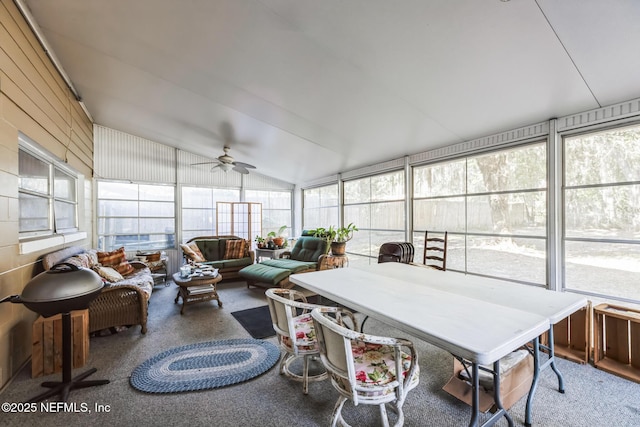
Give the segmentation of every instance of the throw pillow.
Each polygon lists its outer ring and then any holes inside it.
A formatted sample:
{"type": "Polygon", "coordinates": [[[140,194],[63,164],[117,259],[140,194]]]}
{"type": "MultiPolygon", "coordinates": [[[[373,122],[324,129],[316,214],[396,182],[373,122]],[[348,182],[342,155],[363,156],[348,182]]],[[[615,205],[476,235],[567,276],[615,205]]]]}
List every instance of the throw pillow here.
{"type": "Polygon", "coordinates": [[[250,241],[246,240],[245,241],[245,247],[243,257],[250,257],[251,243],[250,241]]]}
{"type": "Polygon", "coordinates": [[[119,273],[124,276],[126,276],[134,272],[136,270],[135,269],[129,262],[125,260],[125,261],[113,267],[119,273]]]}
{"type": "Polygon", "coordinates": [[[122,275],[127,275],[131,273],[135,270],[133,266],[127,261],[125,252],[124,247],[118,249],[110,252],[97,252],[98,261],[102,266],[115,268],[114,269],[122,275]]]}
{"type": "Polygon", "coordinates": [[[95,268],[95,271],[103,278],[108,282],[113,283],[124,280],[124,277],[113,268],[109,267],[100,266],[95,268]]]}
{"type": "Polygon", "coordinates": [[[123,247],[118,249],[110,252],[104,252],[98,251],[97,253],[98,263],[104,266],[114,266],[126,261],[126,255],[123,247]]]}
{"type": "Polygon", "coordinates": [[[246,241],[243,239],[239,239],[237,240],[229,240],[226,242],[226,246],[224,258],[225,260],[236,259],[242,258],[244,254],[245,250],[245,245],[246,241]]]}
{"type": "Polygon", "coordinates": [[[206,260],[195,242],[192,242],[187,244],[180,244],[181,248],[187,257],[191,260],[195,262],[205,262],[206,260]]]}

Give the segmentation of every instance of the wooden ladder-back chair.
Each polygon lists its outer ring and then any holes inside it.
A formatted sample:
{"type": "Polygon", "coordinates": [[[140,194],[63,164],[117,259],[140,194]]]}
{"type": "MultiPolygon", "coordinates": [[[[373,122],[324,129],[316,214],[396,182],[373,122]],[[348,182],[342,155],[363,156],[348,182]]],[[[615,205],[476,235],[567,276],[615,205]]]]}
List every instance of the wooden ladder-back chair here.
{"type": "Polygon", "coordinates": [[[348,426],[342,415],[342,409],[346,400],[351,400],[355,406],[361,404],[378,405],[383,426],[390,426],[385,404],[389,403],[397,414],[396,426],[402,426],[404,421],[402,406],[409,391],[419,384],[419,373],[418,356],[412,342],[406,339],[369,335],[347,329],[328,316],[326,309],[318,308],[311,312],[319,345],[320,357],[329,374],[333,386],[340,395],[334,408],[330,426],[348,426]]]}
{"type": "Polygon", "coordinates": [[[355,318],[351,312],[343,308],[337,307],[327,307],[308,303],[305,295],[296,290],[280,288],[270,288],[265,292],[272,321],[281,348],[286,353],[280,363],[280,374],[303,383],[303,393],[308,394],[308,381],[320,381],[327,378],[326,370],[314,375],[309,376],[309,366],[310,358],[319,358],[319,350],[312,318],[310,314],[312,309],[320,307],[331,313],[342,323],[343,317],[348,317],[352,323],[353,327],[357,327],[355,318]],[[291,363],[301,357],[303,361],[302,373],[291,371],[291,363]]]}
{"type": "Polygon", "coordinates": [[[425,230],[425,236],[423,264],[435,269],[446,271],[447,248],[448,232],[445,231],[443,237],[429,237],[429,232],[425,230]]]}

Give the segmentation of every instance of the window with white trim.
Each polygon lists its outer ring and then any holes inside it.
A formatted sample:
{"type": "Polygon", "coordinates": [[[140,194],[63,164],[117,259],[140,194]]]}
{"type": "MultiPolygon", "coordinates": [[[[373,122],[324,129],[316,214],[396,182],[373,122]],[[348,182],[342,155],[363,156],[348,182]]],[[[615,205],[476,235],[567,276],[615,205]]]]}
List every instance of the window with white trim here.
{"type": "MultiPolygon", "coordinates": [[[[291,191],[265,190],[245,190],[245,200],[254,203],[261,203],[262,207],[262,228],[260,234],[263,237],[267,236],[269,232],[278,232],[282,226],[286,226],[290,230],[292,222],[292,196],[291,191]]],[[[289,231],[282,233],[289,237],[293,237],[289,231]]]]}
{"type": "Polygon", "coordinates": [[[382,174],[343,182],[344,196],[344,226],[352,223],[360,230],[353,234],[353,238],[348,242],[346,248],[352,265],[376,263],[380,246],[386,242],[405,241],[405,187],[404,170],[382,174]]]}
{"type": "Polygon", "coordinates": [[[564,240],[565,287],[569,289],[640,303],[640,288],[638,281],[640,266],[640,125],[626,127],[564,137],[564,240]]]}
{"type": "Polygon", "coordinates": [[[175,191],[173,186],[167,185],[146,184],[104,181],[97,181],[97,220],[98,250],[109,251],[123,247],[128,251],[168,249],[175,247],[175,191]]]}
{"type": "Polygon", "coordinates": [[[59,161],[35,148],[35,143],[21,133],[19,152],[19,226],[20,238],[32,238],[78,231],[77,185],[78,179],[76,173],[59,161]]]}
{"type": "Polygon", "coordinates": [[[331,225],[338,225],[339,217],[338,184],[332,184],[330,185],[303,190],[303,229],[308,230],[322,227],[327,228],[331,225]]]}
{"type": "Polygon", "coordinates": [[[416,260],[422,261],[425,231],[440,233],[448,231],[447,269],[542,285],[546,284],[546,203],[547,193],[546,148],[545,142],[526,145],[418,167],[413,169],[413,239],[416,249],[416,260]]]}
{"type": "Polygon", "coordinates": [[[182,240],[185,242],[195,237],[215,235],[219,234],[216,228],[216,203],[220,201],[233,202],[238,202],[240,199],[240,190],[232,188],[220,188],[188,186],[182,187],[182,240]]]}

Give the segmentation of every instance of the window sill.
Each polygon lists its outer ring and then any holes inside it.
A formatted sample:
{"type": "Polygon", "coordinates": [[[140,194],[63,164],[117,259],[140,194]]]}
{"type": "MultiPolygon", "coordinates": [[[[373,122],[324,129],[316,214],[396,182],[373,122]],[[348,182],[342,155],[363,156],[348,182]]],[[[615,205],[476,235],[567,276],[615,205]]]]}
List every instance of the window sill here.
{"type": "Polygon", "coordinates": [[[40,251],[73,242],[85,239],[87,238],[87,232],[77,232],[61,235],[57,235],[33,240],[19,243],[19,253],[22,255],[40,251]]]}

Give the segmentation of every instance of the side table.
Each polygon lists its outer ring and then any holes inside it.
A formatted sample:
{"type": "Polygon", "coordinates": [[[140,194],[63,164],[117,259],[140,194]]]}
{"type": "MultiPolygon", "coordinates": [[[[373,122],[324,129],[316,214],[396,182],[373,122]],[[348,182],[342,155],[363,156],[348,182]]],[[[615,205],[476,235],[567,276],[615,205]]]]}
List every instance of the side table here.
{"type": "Polygon", "coordinates": [[[286,251],[286,249],[272,249],[260,248],[256,248],[255,250],[256,258],[256,262],[260,262],[262,258],[267,258],[276,259],[280,257],[280,255],[286,251]]]}
{"type": "MultiPolygon", "coordinates": [[[[32,378],[63,371],[63,362],[62,358],[63,348],[63,337],[62,316],[60,314],[47,318],[40,317],[33,323],[32,332],[32,378]]],[[[85,365],[89,357],[89,316],[88,309],[71,311],[72,332],[71,336],[72,344],[72,368],[79,368],[85,365]]]]}
{"type": "Polygon", "coordinates": [[[173,280],[178,286],[178,292],[174,302],[177,304],[179,299],[182,298],[181,316],[184,312],[185,306],[205,301],[216,300],[220,308],[224,307],[217,293],[216,284],[222,280],[222,275],[212,276],[204,275],[193,277],[189,277],[183,278],[179,272],[173,274],[173,280]]]}
{"type": "Polygon", "coordinates": [[[167,264],[168,260],[166,256],[162,256],[161,252],[142,252],[138,251],[136,254],[136,259],[146,264],[152,274],[154,280],[154,284],[163,283],[167,286],[169,285],[168,278],[168,269],[167,264]]]}

